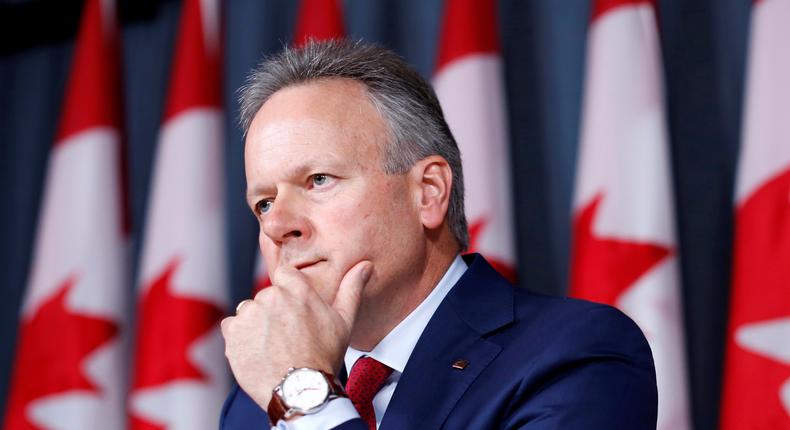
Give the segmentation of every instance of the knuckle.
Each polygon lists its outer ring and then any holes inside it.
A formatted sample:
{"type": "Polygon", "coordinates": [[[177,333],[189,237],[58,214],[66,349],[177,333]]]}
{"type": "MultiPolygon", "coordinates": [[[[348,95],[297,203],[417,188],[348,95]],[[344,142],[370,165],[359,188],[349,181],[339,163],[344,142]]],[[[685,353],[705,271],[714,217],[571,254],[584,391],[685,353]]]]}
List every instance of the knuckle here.
{"type": "Polygon", "coordinates": [[[263,302],[268,299],[266,297],[270,297],[276,289],[276,285],[272,285],[272,286],[263,289],[258,292],[253,299],[254,302],[259,302],[257,303],[263,302]]]}
{"type": "Polygon", "coordinates": [[[232,315],[221,320],[220,325],[223,336],[226,337],[234,318],[232,315]]]}
{"type": "Polygon", "coordinates": [[[279,284],[284,282],[292,275],[291,268],[287,266],[281,265],[271,274],[271,280],[273,284],[279,284]]]}

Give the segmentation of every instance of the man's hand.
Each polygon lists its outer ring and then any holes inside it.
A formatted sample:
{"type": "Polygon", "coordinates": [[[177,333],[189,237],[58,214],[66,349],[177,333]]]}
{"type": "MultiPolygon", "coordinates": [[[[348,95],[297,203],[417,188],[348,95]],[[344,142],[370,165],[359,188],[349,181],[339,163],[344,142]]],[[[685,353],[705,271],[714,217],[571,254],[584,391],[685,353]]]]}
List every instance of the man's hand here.
{"type": "Polygon", "coordinates": [[[344,276],[340,283],[333,303],[326,303],[308,283],[306,277],[294,267],[280,267],[272,276],[272,286],[261,291],[251,300],[241,305],[236,316],[226,318],[220,323],[225,341],[225,353],[237,382],[254,401],[265,410],[268,406],[274,388],[291,367],[308,367],[322,370],[337,375],[350,340],[350,335],[361,299],[362,291],[372,272],[372,262],[362,261],[351,268],[344,276]]]}

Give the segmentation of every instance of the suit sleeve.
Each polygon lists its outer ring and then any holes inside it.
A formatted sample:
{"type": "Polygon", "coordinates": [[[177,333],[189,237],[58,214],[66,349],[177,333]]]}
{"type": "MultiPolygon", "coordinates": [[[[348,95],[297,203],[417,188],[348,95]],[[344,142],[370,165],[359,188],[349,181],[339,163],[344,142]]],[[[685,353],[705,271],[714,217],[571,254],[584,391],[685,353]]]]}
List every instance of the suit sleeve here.
{"type": "Polygon", "coordinates": [[[530,370],[513,401],[504,427],[510,429],[527,428],[532,430],[551,429],[655,429],[657,420],[657,387],[651,351],[640,329],[626,316],[616,309],[606,306],[596,306],[576,317],[568,330],[563,330],[546,349],[545,364],[530,370]]]}
{"type": "MultiPolygon", "coordinates": [[[[225,402],[220,417],[220,430],[235,430],[266,429],[270,429],[268,417],[264,410],[257,405],[239,386],[235,386],[225,402]]],[[[357,418],[345,421],[338,425],[330,428],[340,430],[368,430],[367,425],[357,415],[357,418]]]]}

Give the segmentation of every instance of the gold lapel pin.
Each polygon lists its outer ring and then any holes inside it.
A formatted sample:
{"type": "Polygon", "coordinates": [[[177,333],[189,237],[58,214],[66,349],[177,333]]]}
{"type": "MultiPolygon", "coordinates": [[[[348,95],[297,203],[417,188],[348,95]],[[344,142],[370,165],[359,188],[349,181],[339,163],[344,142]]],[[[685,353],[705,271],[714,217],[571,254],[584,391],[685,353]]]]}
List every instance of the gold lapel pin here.
{"type": "Polygon", "coordinates": [[[457,359],[459,360],[455,360],[452,364],[452,368],[455,369],[459,370],[463,370],[469,365],[469,361],[464,359],[457,359]]]}

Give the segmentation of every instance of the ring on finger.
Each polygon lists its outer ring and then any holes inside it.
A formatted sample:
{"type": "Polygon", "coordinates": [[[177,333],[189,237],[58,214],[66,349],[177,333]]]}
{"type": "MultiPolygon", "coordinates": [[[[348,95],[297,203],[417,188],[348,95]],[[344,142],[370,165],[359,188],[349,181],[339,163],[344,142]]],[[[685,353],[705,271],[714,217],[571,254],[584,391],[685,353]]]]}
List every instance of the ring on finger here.
{"type": "Polygon", "coordinates": [[[247,303],[253,301],[250,299],[245,299],[238,303],[238,304],[236,307],[236,314],[238,314],[241,310],[247,303]]]}

